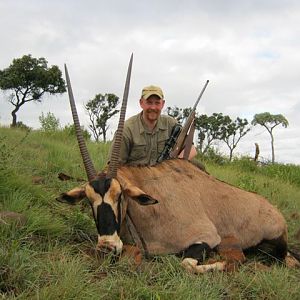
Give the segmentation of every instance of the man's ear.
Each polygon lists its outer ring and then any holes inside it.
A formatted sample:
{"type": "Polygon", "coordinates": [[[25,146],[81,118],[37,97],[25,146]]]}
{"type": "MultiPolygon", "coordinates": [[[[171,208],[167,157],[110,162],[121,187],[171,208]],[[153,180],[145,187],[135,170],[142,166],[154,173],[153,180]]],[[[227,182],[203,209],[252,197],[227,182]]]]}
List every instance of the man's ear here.
{"type": "Polygon", "coordinates": [[[65,193],[62,193],[58,198],[57,196],[56,200],[63,203],[67,203],[73,205],[77,204],[80,201],[84,198],[86,197],[85,188],[86,187],[77,187],[65,193]]]}
{"type": "Polygon", "coordinates": [[[140,106],[143,110],[143,99],[142,97],[139,101],[140,106]]]}
{"type": "Polygon", "coordinates": [[[153,198],[149,195],[144,192],[140,189],[134,186],[129,186],[124,189],[124,194],[134,200],[141,205],[152,205],[158,203],[158,200],[157,200],[153,198]]]}

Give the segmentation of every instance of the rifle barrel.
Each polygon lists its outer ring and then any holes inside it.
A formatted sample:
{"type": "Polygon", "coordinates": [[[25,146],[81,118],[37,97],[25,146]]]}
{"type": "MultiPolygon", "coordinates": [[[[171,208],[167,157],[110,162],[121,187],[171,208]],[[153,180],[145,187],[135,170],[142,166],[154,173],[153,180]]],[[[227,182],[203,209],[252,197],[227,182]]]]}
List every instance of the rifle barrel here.
{"type": "Polygon", "coordinates": [[[194,103],[193,111],[195,111],[202,96],[209,82],[209,80],[207,80],[201,92],[200,93],[200,94],[195,104],[194,103]]]}
{"type": "Polygon", "coordinates": [[[190,128],[195,119],[196,109],[199,102],[209,82],[209,80],[207,80],[195,104],[182,129],[176,141],[172,150],[171,151],[169,156],[172,158],[178,157],[179,153],[181,152],[183,148],[188,135],[192,133],[193,135],[194,131],[190,132],[190,128]]]}

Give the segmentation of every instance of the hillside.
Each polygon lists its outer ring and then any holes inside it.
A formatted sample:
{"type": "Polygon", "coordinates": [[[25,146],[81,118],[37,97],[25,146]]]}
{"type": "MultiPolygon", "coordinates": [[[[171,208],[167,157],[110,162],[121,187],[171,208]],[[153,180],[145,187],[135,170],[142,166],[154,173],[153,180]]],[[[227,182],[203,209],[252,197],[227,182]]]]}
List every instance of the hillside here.
{"type": "MultiPolygon", "coordinates": [[[[189,274],[181,268],[179,258],[172,256],[157,257],[152,261],[146,261],[137,269],[131,261],[124,259],[111,265],[110,258],[102,259],[94,252],[97,236],[90,209],[86,202],[78,206],[65,206],[54,199],[61,193],[81,183],[73,181],[58,181],[57,174],[62,172],[77,178],[86,178],[75,138],[62,132],[48,133],[34,131],[29,133],[18,129],[0,128],[0,212],[16,212],[16,220],[0,218],[0,296],[4,299],[230,299],[300,299],[300,270],[289,269],[277,263],[268,267],[261,264],[263,258],[249,257],[247,263],[234,273],[211,273],[201,276],[189,274]]],[[[300,252],[300,167],[279,165],[267,167],[258,167],[246,160],[240,160],[229,164],[219,165],[206,161],[207,170],[213,175],[229,183],[265,196],[281,210],[287,220],[290,240],[289,245],[300,252]]],[[[109,144],[88,143],[88,147],[96,168],[100,170],[105,165],[109,144]]]]}

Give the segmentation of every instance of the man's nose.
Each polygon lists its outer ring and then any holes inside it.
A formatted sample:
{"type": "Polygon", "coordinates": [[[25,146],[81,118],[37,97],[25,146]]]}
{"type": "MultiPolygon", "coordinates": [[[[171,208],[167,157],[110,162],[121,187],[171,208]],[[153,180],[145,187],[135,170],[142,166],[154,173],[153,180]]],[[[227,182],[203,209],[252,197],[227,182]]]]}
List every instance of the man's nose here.
{"type": "Polygon", "coordinates": [[[151,103],[150,105],[149,103],[149,108],[154,110],[157,109],[157,105],[153,103],[151,103]]]}

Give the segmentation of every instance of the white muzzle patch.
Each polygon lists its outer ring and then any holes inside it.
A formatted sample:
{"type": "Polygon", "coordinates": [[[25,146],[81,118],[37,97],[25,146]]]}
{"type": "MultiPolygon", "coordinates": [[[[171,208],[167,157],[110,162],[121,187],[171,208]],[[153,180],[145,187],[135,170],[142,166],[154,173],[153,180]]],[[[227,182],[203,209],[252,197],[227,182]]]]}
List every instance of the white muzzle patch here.
{"type": "Polygon", "coordinates": [[[98,234],[98,242],[97,247],[99,250],[103,250],[109,252],[114,252],[114,254],[119,254],[122,252],[123,244],[123,243],[117,233],[116,232],[112,235],[107,235],[99,236],[98,234]]]}

